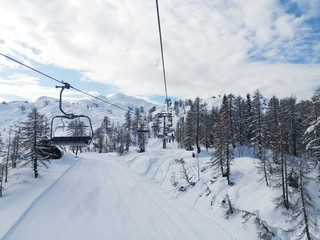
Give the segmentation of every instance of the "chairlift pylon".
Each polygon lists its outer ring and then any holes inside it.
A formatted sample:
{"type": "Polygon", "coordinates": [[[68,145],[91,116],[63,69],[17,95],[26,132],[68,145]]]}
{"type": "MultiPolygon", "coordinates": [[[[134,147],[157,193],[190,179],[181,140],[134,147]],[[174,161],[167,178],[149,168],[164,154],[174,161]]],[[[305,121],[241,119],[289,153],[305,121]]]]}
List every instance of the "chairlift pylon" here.
{"type": "Polygon", "coordinates": [[[48,142],[48,145],[53,146],[63,146],[67,145],[72,146],[86,146],[90,144],[92,140],[93,136],[93,130],[91,120],[88,116],[82,115],[76,115],[72,113],[66,113],[62,108],[62,94],[65,88],[70,89],[70,84],[66,83],[63,83],[66,85],[62,86],[56,86],[56,88],[61,88],[60,94],[59,107],[60,111],[64,114],[62,115],[58,115],[52,118],[51,122],[51,126],[50,139],[48,142]],[[74,119],[86,119],[89,124],[89,134],[78,136],[69,136],[64,134],[63,136],[55,136],[55,131],[54,133],[53,126],[54,120],[60,118],[63,123],[63,119],[73,120],[74,119]]]}

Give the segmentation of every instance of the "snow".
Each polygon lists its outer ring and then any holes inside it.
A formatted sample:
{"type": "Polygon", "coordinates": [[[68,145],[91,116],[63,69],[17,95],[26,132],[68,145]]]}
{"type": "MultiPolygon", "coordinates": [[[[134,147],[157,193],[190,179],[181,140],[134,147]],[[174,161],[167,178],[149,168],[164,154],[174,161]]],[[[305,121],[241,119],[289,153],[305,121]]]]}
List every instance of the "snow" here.
{"type": "Polygon", "coordinates": [[[146,178],[134,172],[120,160],[118,155],[110,154],[84,153],[80,158],[76,159],[69,155],[64,156],[59,164],[59,160],[54,161],[48,171],[40,170],[40,179],[31,179],[32,170],[21,166],[15,171],[11,171],[10,178],[0,205],[0,235],[3,239],[230,239],[227,233],[216,225],[210,219],[196,211],[185,203],[174,198],[158,186],[149,182],[146,178]]]}
{"type": "MultiPolygon", "coordinates": [[[[261,218],[266,226],[276,235],[274,239],[292,240],[295,234],[285,234],[281,230],[290,228],[283,215],[284,208],[274,206],[273,199],[280,193],[258,180],[262,177],[257,172],[258,159],[254,158],[250,150],[245,148],[239,149],[231,167],[231,179],[235,184],[228,187],[226,179],[221,177],[219,172],[210,167],[211,151],[203,151],[193,159],[191,151],[178,148],[176,143],[168,143],[166,149],[162,149],[162,142],[158,139],[150,139],[145,152],[140,154],[133,146],[127,154],[120,156],[113,153],[81,153],[79,159],[68,153],[58,160],[52,160],[49,169],[41,167],[39,171],[39,178],[35,179],[30,165],[10,169],[8,182],[4,184],[5,189],[0,200],[0,239],[119,239],[242,239],[246,240],[257,239],[257,231],[253,217],[246,221],[242,217],[241,211],[225,219],[221,203],[227,194],[235,209],[248,211],[261,218]],[[183,159],[193,181],[197,184],[191,188],[181,177],[181,167],[176,159],[183,159]],[[197,159],[199,159],[201,172],[199,182],[197,174],[197,159]],[[178,191],[181,186],[185,186],[186,192],[178,191]]],[[[320,224],[320,202],[316,184],[312,183],[310,189],[317,204],[312,218],[320,224]]],[[[8,105],[2,104],[0,108],[10,110],[13,121],[21,116],[21,110],[14,111],[21,104],[16,102],[8,105]]],[[[56,104],[49,103],[47,111],[56,104]]],[[[316,238],[320,238],[319,233],[312,233],[316,238]]],[[[316,177],[316,168],[313,173],[316,177]]]]}

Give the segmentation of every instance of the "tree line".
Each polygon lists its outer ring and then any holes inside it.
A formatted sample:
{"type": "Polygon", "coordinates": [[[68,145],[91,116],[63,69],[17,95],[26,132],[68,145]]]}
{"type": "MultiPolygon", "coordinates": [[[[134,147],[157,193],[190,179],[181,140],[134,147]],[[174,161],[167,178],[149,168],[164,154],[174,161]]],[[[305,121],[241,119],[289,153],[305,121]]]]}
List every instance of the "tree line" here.
{"type": "Polygon", "coordinates": [[[187,105],[189,109],[177,122],[175,132],[179,147],[200,152],[202,147],[212,149],[213,155],[210,163],[213,168],[220,172],[221,176],[226,178],[228,185],[236,184],[230,179],[232,162],[236,155],[241,156],[241,149],[249,148],[259,160],[258,170],[261,175],[261,181],[268,186],[280,190],[279,195],[274,200],[277,206],[281,206],[291,213],[286,215],[293,221],[295,220],[299,223],[287,231],[296,231],[300,229],[300,236],[312,239],[309,228],[317,229],[314,221],[309,217],[314,207],[314,202],[307,187],[310,181],[320,181],[320,88],[318,88],[310,100],[299,101],[293,96],[280,99],[274,96],[267,101],[258,89],[251,97],[250,93],[244,98],[232,94],[224,95],[220,106],[215,106],[211,109],[207,110],[207,104],[198,97],[193,101],[180,101],[175,103],[175,109],[185,109],[187,105]],[[318,180],[310,178],[310,170],[319,167],[318,180]]]}

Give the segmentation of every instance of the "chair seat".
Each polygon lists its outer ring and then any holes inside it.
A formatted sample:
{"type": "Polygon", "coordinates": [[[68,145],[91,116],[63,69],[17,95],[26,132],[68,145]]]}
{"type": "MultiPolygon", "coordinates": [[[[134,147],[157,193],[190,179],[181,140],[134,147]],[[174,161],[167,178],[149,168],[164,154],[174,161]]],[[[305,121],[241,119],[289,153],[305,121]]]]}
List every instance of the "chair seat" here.
{"type": "Polygon", "coordinates": [[[50,140],[48,144],[52,146],[62,146],[66,145],[73,146],[85,146],[91,143],[92,138],[88,136],[82,136],[80,137],[55,137],[50,140]]]}

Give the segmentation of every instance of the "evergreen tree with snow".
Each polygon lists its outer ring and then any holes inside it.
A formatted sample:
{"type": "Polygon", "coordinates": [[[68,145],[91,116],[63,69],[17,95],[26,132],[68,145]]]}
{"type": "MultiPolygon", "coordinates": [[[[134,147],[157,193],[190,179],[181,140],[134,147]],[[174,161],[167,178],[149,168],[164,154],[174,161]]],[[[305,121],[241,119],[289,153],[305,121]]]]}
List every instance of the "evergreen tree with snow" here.
{"type": "Polygon", "coordinates": [[[213,144],[214,132],[213,132],[215,121],[215,117],[214,113],[212,113],[204,111],[202,114],[201,119],[201,129],[200,127],[201,133],[201,138],[200,143],[206,148],[206,152],[213,144]]]}
{"type": "MultiPolygon", "coordinates": [[[[17,131],[13,131],[15,132],[13,137],[12,144],[12,158],[11,156],[12,162],[12,168],[15,168],[17,164],[17,161],[20,160],[20,157],[22,153],[21,148],[21,130],[19,127],[17,131]]],[[[45,127],[44,125],[44,135],[47,135],[46,125],[45,127]]]]}
{"type": "Polygon", "coordinates": [[[1,133],[0,134],[0,165],[2,163],[2,159],[4,151],[4,144],[1,133]]]}
{"type": "Polygon", "coordinates": [[[4,170],[4,166],[2,162],[3,153],[3,149],[4,145],[1,134],[0,135],[0,197],[2,197],[3,188],[3,184],[4,170]]]}
{"type": "Polygon", "coordinates": [[[246,135],[245,137],[246,126],[245,109],[246,105],[244,100],[243,100],[241,96],[238,96],[235,100],[234,122],[235,136],[235,142],[241,146],[246,142],[246,135]]]}
{"type": "Polygon", "coordinates": [[[306,150],[307,150],[311,157],[313,157],[319,161],[320,163],[320,116],[319,118],[312,122],[310,126],[306,131],[304,135],[304,141],[306,146],[306,150]]]}
{"type": "Polygon", "coordinates": [[[138,132],[139,124],[141,120],[141,110],[140,108],[136,108],[134,114],[133,120],[132,123],[132,127],[133,139],[132,141],[135,146],[138,142],[138,132]]]}
{"type": "Polygon", "coordinates": [[[251,123],[253,119],[252,107],[252,103],[250,94],[248,93],[246,97],[245,109],[244,122],[244,127],[245,131],[244,132],[245,136],[246,144],[250,145],[252,136],[252,125],[251,123]]]}
{"type": "MultiPolygon", "coordinates": [[[[67,131],[68,135],[74,137],[78,137],[85,136],[87,133],[86,127],[84,122],[77,118],[78,119],[75,119],[70,122],[69,123],[67,127],[67,131]]],[[[71,150],[77,155],[77,154],[80,149],[80,153],[82,151],[82,147],[80,146],[70,146],[71,150]]]]}
{"type": "Polygon", "coordinates": [[[233,113],[229,111],[233,111],[232,102],[233,97],[229,95],[229,98],[224,94],[222,105],[219,113],[219,117],[217,119],[215,143],[215,150],[214,157],[212,160],[212,165],[221,167],[222,176],[226,176],[228,184],[229,185],[233,184],[230,179],[231,169],[231,162],[234,157],[234,147],[235,149],[233,130],[233,123],[232,119],[233,113]]]}
{"type": "Polygon", "coordinates": [[[296,166],[298,174],[298,187],[296,190],[296,194],[297,196],[295,201],[292,205],[289,212],[286,213],[287,221],[292,224],[295,224],[289,229],[285,231],[290,232],[297,232],[297,239],[302,239],[306,238],[307,240],[311,240],[316,239],[312,237],[311,231],[317,231],[317,227],[316,224],[311,217],[311,213],[313,213],[315,209],[315,204],[311,197],[308,187],[309,183],[312,179],[308,176],[310,168],[309,163],[306,158],[302,158],[296,166]]]}
{"type": "Polygon", "coordinates": [[[125,115],[124,131],[125,145],[125,151],[128,152],[129,150],[129,148],[132,142],[131,137],[132,121],[131,115],[131,111],[129,110],[128,110],[125,115]]]}
{"type": "Polygon", "coordinates": [[[190,110],[188,112],[186,117],[185,128],[184,143],[184,147],[188,150],[193,150],[193,146],[196,144],[196,113],[195,109],[194,104],[191,104],[190,110]]]}
{"type": "MultiPolygon", "coordinates": [[[[303,140],[304,142],[305,148],[309,155],[314,158],[318,160],[319,164],[320,162],[320,110],[320,87],[318,87],[314,94],[312,98],[312,108],[310,116],[311,120],[310,124],[306,127],[308,127],[304,134],[303,140]]],[[[319,182],[320,180],[320,170],[319,172],[319,182]]]]}
{"type": "Polygon", "coordinates": [[[278,133],[273,143],[273,158],[275,163],[276,163],[273,169],[273,180],[275,184],[274,187],[281,189],[281,195],[274,199],[277,205],[284,205],[285,208],[288,209],[290,208],[289,199],[290,193],[288,184],[289,170],[288,161],[290,160],[289,156],[290,133],[291,129],[288,120],[290,119],[287,114],[288,113],[287,108],[287,103],[285,99],[280,99],[280,112],[279,116],[278,133]]]}
{"type": "Polygon", "coordinates": [[[320,116],[320,86],[318,86],[315,91],[314,94],[311,99],[312,105],[313,105],[312,110],[312,120],[315,120],[319,118],[320,116]]]}
{"type": "Polygon", "coordinates": [[[263,174],[266,185],[269,185],[269,180],[267,164],[267,160],[265,152],[266,144],[265,138],[266,134],[265,130],[266,128],[264,116],[264,104],[263,97],[260,92],[259,90],[256,90],[253,97],[252,112],[252,130],[253,128],[251,143],[254,147],[254,151],[257,155],[260,161],[258,167],[259,173],[263,174]]]}
{"type": "Polygon", "coordinates": [[[216,116],[216,123],[214,129],[215,127],[214,133],[215,131],[214,145],[215,151],[213,152],[213,156],[211,159],[210,163],[212,167],[218,170],[220,170],[222,178],[223,177],[225,177],[225,164],[224,149],[225,145],[224,141],[223,122],[222,122],[220,117],[220,113],[217,113],[216,116]]]}
{"type": "Polygon", "coordinates": [[[102,153],[103,152],[104,144],[105,135],[102,128],[100,127],[98,127],[95,132],[94,135],[92,143],[93,143],[93,149],[98,150],[99,153],[102,153]]]}
{"type": "Polygon", "coordinates": [[[44,115],[40,114],[35,106],[28,115],[26,121],[22,122],[21,131],[23,139],[22,144],[21,144],[27,153],[25,157],[26,157],[27,161],[33,164],[34,177],[37,178],[38,176],[38,162],[42,163],[43,165],[47,167],[48,157],[42,157],[47,156],[43,151],[44,147],[43,140],[45,136],[44,119],[44,115]]]}
{"type": "Polygon", "coordinates": [[[186,132],[185,127],[185,118],[183,117],[181,117],[178,121],[176,125],[175,132],[175,138],[178,143],[178,145],[181,149],[182,148],[184,147],[184,143],[185,133],[186,132]]]}
{"type": "Polygon", "coordinates": [[[267,126],[266,137],[267,141],[266,142],[268,147],[272,150],[273,154],[273,160],[274,162],[278,162],[279,156],[278,157],[279,152],[277,148],[278,147],[279,129],[280,107],[280,103],[279,99],[275,96],[273,96],[269,101],[268,106],[268,110],[266,113],[266,118],[267,126]]]}

